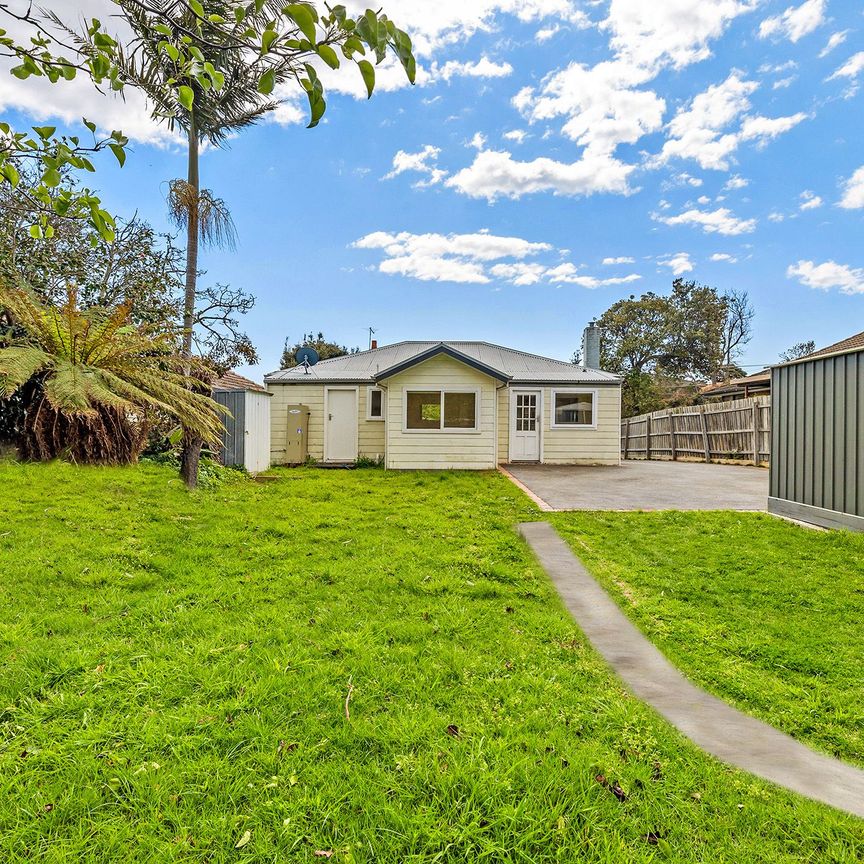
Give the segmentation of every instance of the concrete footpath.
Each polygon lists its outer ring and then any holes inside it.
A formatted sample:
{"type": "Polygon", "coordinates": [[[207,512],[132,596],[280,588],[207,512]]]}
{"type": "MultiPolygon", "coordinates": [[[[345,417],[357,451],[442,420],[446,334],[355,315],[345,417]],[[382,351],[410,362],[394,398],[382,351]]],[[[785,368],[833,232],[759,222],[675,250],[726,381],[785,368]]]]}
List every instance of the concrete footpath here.
{"type": "Polygon", "coordinates": [[[650,705],[702,749],[721,760],[807,797],[864,818],[864,771],[814,751],[765,723],[741,712],[689,682],[630,621],[613,600],[588,572],[548,522],[521,523],[519,530],[554,583],[565,604],[588,639],[635,695],[650,705]]]}

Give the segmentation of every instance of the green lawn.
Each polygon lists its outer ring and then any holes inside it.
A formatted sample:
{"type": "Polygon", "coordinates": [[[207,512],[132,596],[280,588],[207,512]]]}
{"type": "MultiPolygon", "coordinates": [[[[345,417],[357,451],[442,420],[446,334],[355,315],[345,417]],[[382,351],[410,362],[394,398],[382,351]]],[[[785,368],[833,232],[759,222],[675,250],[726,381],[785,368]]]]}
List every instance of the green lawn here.
{"type": "Polygon", "coordinates": [[[499,475],[284,471],[272,485],[244,482],[188,496],[166,468],[87,469],[0,463],[0,862],[314,862],[331,850],[333,862],[760,862],[859,862],[864,860],[864,822],[798,798],[706,758],[619,686],[576,629],[512,526],[539,513],[499,475]]]}
{"type": "Polygon", "coordinates": [[[579,556],[658,647],[692,679],[746,711],[831,754],[864,765],[864,536],[845,532],[817,532],[759,514],[711,513],[574,514],[556,514],[552,520],[579,556]]]}

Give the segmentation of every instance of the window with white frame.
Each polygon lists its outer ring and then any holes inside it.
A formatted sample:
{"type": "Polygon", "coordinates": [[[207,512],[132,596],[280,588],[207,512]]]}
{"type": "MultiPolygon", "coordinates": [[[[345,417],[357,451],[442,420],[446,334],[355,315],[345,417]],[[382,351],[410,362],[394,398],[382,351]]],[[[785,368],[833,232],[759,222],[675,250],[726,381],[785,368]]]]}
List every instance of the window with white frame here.
{"type": "Polygon", "coordinates": [[[380,388],[370,386],[367,390],[367,419],[372,420],[384,420],[384,391],[380,388]]]}
{"type": "Polygon", "coordinates": [[[595,423],[596,401],[596,391],[584,390],[557,390],[552,392],[552,428],[594,427],[595,423]]]}
{"type": "Polygon", "coordinates": [[[478,393],[474,391],[447,391],[443,390],[415,391],[407,390],[405,394],[405,429],[413,431],[476,431],[478,427],[478,393]]]}

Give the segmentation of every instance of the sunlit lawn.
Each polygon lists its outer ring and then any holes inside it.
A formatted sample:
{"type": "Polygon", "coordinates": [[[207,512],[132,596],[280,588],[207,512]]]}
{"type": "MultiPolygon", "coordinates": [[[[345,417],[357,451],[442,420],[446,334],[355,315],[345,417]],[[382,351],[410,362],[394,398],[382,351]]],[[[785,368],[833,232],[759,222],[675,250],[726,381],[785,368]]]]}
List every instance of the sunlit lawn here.
{"type": "Polygon", "coordinates": [[[96,469],[4,463],[0,473],[0,862],[318,861],[352,862],[850,862],[863,860],[864,823],[794,796],[706,758],[620,687],[575,627],[513,527],[520,519],[540,517],[527,500],[500,475],[293,470],[264,486],[246,481],[189,496],[166,468],[96,469]]]}

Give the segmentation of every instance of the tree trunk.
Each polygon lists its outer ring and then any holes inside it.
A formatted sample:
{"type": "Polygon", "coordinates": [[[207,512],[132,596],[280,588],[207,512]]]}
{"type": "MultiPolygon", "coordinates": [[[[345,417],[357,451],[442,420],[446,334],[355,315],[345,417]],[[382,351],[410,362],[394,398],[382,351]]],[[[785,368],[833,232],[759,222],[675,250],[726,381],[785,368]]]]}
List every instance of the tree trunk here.
{"type": "MultiPolygon", "coordinates": [[[[194,320],[197,291],[199,233],[199,196],[200,190],[199,167],[199,144],[196,125],[193,117],[188,136],[188,158],[187,181],[191,192],[187,224],[187,239],[182,352],[185,357],[191,358],[192,354],[194,320]]],[[[181,466],[181,476],[188,488],[193,489],[197,487],[200,458],[203,442],[198,436],[184,432],[182,443],[181,466]]],[[[187,375],[191,370],[191,363],[186,368],[187,375]]]]}

